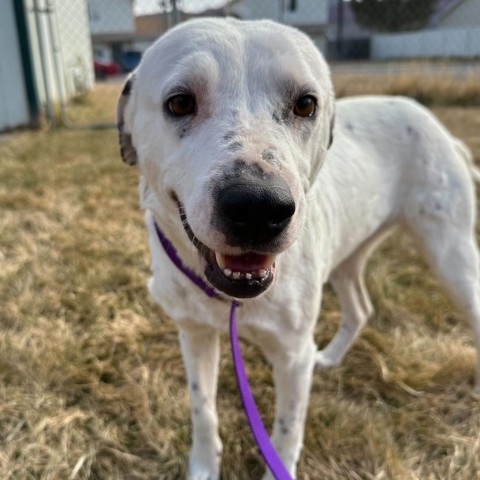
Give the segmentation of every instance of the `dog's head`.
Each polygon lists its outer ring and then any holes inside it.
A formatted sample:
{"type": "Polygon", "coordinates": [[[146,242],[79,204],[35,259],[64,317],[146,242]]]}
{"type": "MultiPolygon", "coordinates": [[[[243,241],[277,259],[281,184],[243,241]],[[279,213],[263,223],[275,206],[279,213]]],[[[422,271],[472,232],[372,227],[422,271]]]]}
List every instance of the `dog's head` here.
{"type": "Polygon", "coordinates": [[[267,289],[274,279],[276,256],[290,247],[303,228],[307,193],[322,164],[331,139],[334,108],[334,97],[328,69],[321,55],[308,37],[295,29],[268,21],[244,22],[233,20],[204,19],[187,22],[166,33],[146,52],[138,69],[128,80],[122,92],[117,109],[122,157],[129,164],[138,163],[142,182],[141,194],[143,206],[149,209],[170,238],[188,244],[200,252],[199,259],[206,278],[217,289],[236,298],[255,297],[267,289]]]}

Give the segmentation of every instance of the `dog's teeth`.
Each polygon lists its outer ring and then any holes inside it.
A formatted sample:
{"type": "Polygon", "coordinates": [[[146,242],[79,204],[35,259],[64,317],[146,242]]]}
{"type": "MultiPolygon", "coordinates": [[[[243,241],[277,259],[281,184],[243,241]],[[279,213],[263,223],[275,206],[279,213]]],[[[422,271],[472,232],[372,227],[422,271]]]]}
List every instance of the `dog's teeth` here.
{"type": "Polygon", "coordinates": [[[260,278],[264,278],[267,274],[267,271],[263,269],[262,269],[258,271],[258,274],[260,278]]]}
{"type": "Polygon", "coordinates": [[[215,252],[215,257],[218,267],[222,270],[226,269],[225,256],[218,252],[215,252]]]}
{"type": "Polygon", "coordinates": [[[224,275],[228,277],[230,277],[232,273],[232,271],[231,270],[226,268],[226,269],[223,270],[224,275]]]}
{"type": "Polygon", "coordinates": [[[269,255],[267,259],[267,260],[263,266],[264,266],[264,269],[270,269],[273,265],[275,261],[275,255],[269,255]]]}
{"type": "Polygon", "coordinates": [[[246,273],[245,276],[246,279],[249,280],[252,278],[252,274],[250,273],[246,273]]]}
{"type": "Polygon", "coordinates": [[[236,280],[240,278],[241,274],[240,272],[233,272],[232,275],[232,277],[236,280]]]}

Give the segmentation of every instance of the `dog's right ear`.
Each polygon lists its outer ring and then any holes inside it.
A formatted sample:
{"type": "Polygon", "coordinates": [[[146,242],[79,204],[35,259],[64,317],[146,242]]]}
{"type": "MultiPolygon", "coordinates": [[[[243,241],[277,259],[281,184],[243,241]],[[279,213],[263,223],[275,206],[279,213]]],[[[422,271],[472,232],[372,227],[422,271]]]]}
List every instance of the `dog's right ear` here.
{"type": "Polygon", "coordinates": [[[123,88],[120,96],[117,102],[117,126],[119,137],[120,152],[123,161],[129,165],[137,165],[137,153],[132,142],[131,132],[126,131],[124,118],[125,110],[130,99],[130,97],[134,87],[135,73],[132,73],[128,78],[123,88]]]}

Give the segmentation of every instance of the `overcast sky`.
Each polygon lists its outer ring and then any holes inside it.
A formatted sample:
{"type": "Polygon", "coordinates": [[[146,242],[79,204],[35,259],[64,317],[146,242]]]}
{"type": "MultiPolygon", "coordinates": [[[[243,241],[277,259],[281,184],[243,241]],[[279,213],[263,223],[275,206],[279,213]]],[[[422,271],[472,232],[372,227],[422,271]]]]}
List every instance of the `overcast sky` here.
{"type": "MultiPolygon", "coordinates": [[[[222,6],[226,3],[226,0],[177,0],[177,4],[186,11],[191,12],[200,11],[209,8],[214,8],[222,6]]],[[[136,14],[141,14],[159,12],[159,5],[164,2],[158,0],[134,0],[134,6],[136,14]]],[[[166,0],[165,4],[169,2],[166,0]]]]}

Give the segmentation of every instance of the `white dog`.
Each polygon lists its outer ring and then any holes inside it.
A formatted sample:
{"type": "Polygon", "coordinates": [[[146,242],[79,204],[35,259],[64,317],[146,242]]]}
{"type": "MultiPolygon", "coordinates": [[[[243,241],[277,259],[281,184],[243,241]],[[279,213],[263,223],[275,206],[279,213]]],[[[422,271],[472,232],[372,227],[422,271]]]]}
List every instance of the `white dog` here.
{"type": "Polygon", "coordinates": [[[428,111],[409,99],[388,97],[363,97],[335,102],[328,66],[309,38],[298,30],[269,21],[243,22],[235,20],[203,19],[184,23],[165,34],[146,53],[139,67],[127,82],[118,105],[118,120],[123,159],[139,166],[141,204],[146,209],[153,274],[149,287],[152,295],[177,324],[187,372],[192,411],[193,441],[189,466],[189,480],[219,479],[222,448],[215,405],[219,352],[218,331],[228,328],[228,304],[207,297],[174,266],[159,243],[154,221],[174,245],[183,263],[227,298],[243,299],[237,321],[240,335],[259,345],[272,366],[276,391],[275,419],[272,441],[290,474],[294,477],[302,443],[313,366],[327,367],[339,364],[373,310],[362,277],[369,254],[391,228],[400,224],[413,235],[445,287],[473,325],[477,348],[480,344],[479,260],[474,231],[475,205],[471,155],[428,111]],[[318,352],[312,335],[320,310],[322,287],[329,280],[340,300],[342,316],[339,332],[325,349],[318,352]]]}

